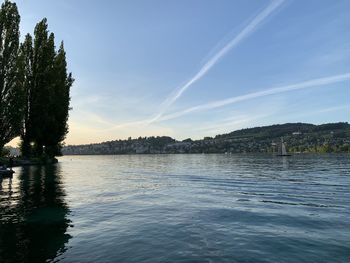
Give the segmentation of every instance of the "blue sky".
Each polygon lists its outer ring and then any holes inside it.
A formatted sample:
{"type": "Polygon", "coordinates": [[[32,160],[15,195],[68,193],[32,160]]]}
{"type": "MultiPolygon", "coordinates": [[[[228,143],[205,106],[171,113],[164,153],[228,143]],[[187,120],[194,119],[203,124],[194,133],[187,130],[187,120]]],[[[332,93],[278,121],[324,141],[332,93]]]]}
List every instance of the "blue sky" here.
{"type": "Polygon", "coordinates": [[[167,135],[180,139],[191,137],[195,139],[227,132],[242,128],[290,122],[323,123],[327,122],[350,121],[350,0],[284,0],[269,1],[257,0],[129,0],[119,1],[59,0],[39,0],[33,1],[21,0],[17,2],[21,16],[21,27],[22,37],[28,32],[32,33],[36,23],[44,17],[48,19],[49,29],[55,33],[57,44],[64,39],[69,67],[76,80],[71,92],[73,109],[69,118],[70,131],[66,140],[66,144],[78,144],[142,136],[167,135]]]}

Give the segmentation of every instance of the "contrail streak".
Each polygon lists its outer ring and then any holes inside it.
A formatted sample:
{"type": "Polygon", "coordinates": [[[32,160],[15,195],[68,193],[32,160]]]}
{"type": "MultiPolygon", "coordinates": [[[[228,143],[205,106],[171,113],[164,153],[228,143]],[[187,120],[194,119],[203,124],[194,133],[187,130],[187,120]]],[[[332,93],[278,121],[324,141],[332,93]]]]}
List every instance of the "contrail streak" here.
{"type": "Polygon", "coordinates": [[[162,104],[161,110],[156,116],[149,120],[150,123],[154,122],[161,118],[164,113],[175,101],[179,99],[184,92],[191,86],[207,74],[210,69],[233,48],[235,47],[243,40],[253,32],[254,32],[259,25],[275,10],[285,1],[283,0],[274,1],[255,17],[240,33],[229,42],[218,52],[205,63],[195,75],[191,78],[183,85],[173,92],[162,104]]]}
{"type": "Polygon", "coordinates": [[[297,90],[305,89],[310,88],[315,88],[326,85],[345,81],[350,80],[350,72],[345,74],[336,75],[328,77],[314,79],[294,84],[284,86],[251,93],[245,95],[233,97],[227,99],[221,100],[216,101],[205,104],[199,105],[180,111],[166,115],[161,117],[156,121],[163,121],[177,118],[186,115],[190,113],[204,111],[217,108],[236,103],[253,99],[266,96],[297,90]]]}
{"type": "Polygon", "coordinates": [[[294,84],[287,85],[280,87],[272,88],[261,91],[250,93],[244,95],[232,97],[227,99],[221,100],[216,101],[191,107],[181,111],[176,112],[166,115],[162,116],[156,120],[154,118],[140,121],[130,122],[118,125],[115,125],[106,130],[111,130],[133,126],[138,126],[147,125],[151,123],[159,122],[174,119],[191,113],[204,111],[221,107],[228,105],[253,99],[267,96],[282,93],[298,90],[310,88],[318,88],[327,85],[350,80],[350,73],[341,74],[332,76],[314,79],[294,84]]]}
{"type": "Polygon", "coordinates": [[[161,104],[161,108],[159,112],[153,116],[148,119],[116,125],[114,125],[110,130],[121,128],[137,125],[148,125],[152,123],[157,122],[161,120],[166,110],[177,100],[178,100],[185,91],[196,82],[206,75],[209,70],[218,63],[219,60],[227,54],[230,50],[236,46],[249,35],[256,30],[257,27],[275,10],[286,0],[276,0],[269,5],[261,12],[236,36],[229,42],[218,52],[207,61],[194,76],[190,79],[183,85],[178,88],[168,96],[168,98],[161,104]]]}

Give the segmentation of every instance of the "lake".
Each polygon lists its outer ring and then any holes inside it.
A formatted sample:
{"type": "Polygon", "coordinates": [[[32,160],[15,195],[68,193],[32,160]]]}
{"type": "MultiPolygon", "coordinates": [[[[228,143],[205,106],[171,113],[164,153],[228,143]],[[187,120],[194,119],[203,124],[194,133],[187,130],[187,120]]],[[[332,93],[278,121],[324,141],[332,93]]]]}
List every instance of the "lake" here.
{"type": "Polygon", "coordinates": [[[226,155],[214,154],[180,155],[67,156],[59,158],[59,163],[54,166],[17,168],[13,179],[2,179],[0,186],[0,262],[203,262],[350,262],[350,154],[316,155],[295,155],[291,157],[276,157],[269,155],[226,155]]]}

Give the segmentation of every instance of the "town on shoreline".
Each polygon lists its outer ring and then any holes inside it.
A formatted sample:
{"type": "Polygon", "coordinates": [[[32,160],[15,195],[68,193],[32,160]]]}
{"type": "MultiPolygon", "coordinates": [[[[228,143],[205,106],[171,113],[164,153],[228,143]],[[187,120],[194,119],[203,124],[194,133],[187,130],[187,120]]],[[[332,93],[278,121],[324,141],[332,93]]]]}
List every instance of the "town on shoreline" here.
{"type": "Polygon", "coordinates": [[[317,125],[302,123],[290,123],[238,130],[227,134],[218,135],[214,137],[206,137],[200,140],[187,139],[179,141],[167,136],[149,137],[140,137],[136,139],[118,140],[93,144],[79,145],[71,145],[63,147],[62,151],[63,155],[102,155],[125,154],[160,154],[183,153],[270,153],[276,151],[276,146],[282,136],[287,145],[289,152],[300,153],[313,153],[350,152],[350,125],[346,122],[317,125]]]}

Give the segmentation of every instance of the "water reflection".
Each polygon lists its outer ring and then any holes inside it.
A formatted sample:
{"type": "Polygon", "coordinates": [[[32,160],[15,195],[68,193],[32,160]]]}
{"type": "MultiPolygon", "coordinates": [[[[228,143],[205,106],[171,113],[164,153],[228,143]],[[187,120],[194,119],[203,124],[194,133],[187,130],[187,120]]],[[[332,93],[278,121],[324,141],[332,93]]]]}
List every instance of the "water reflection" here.
{"type": "Polygon", "coordinates": [[[279,158],[282,158],[283,168],[285,170],[289,169],[289,157],[285,156],[279,158]]]}
{"type": "Polygon", "coordinates": [[[65,195],[62,184],[59,166],[48,166],[44,167],[27,167],[17,171],[17,175],[12,179],[4,179],[0,181],[1,185],[0,192],[0,262],[46,262],[52,260],[58,255],[62,253],[66,250],[66,245],[70,237],[66,232],[69,225],[68,215],[69,211],[68,207],[65,201],[65,195]]]}

